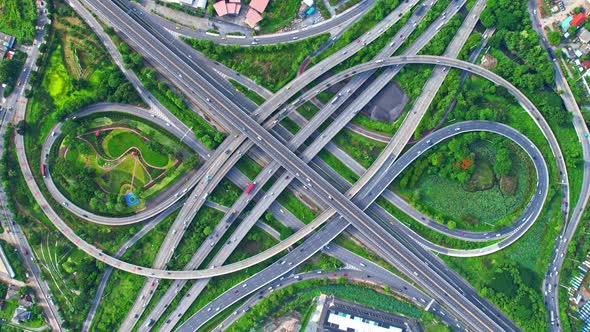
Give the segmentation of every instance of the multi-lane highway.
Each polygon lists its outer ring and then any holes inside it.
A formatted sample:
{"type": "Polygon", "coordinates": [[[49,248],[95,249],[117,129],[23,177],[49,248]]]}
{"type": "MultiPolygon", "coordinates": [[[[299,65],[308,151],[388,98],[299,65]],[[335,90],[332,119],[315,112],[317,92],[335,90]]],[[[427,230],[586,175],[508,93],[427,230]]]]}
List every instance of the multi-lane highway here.
{"type": "MultiPolygon", "coordinates": [[[[118,267],[123,268],[127,271],[147,276],[155,276],[165,278],[189,279],[194,278],[205,278],[232,272],[261,261],[261,256],[271,257],[267,253],[255,256],[241,262],[204,271],[166,271],[143,268],[117,260],[105,255],[96,248],[85,242],[71,231],[67,225],[61,221],[57,214],[53,213],[49,217],[69,239],[91,255],[107,263],[118,267]]],[[[378,67],[411,63],[419,63],[440,64],[451,67],[455,67],[464,70],[483,76],[502,86],[506,87],[510,92],[516,92],[516,97],[523,105],[528,106],[526,110],[533,113],[533,117],[537,111],[531,102],[515,88],[511,89],[511,85],[500,77],[480,67],[459,60],[430,56],[413,56],[411,57],[393,57],[378,63],[363,64],[333,76],[328,81],[336,82],[342,79],[354,71],[370,70],[378,67]]],[[[300,232],[269,251],[276,253],[285,249],[309,233],[309,231],[304,233],[300,232]]],[[[320,223],[313,222],[309,228],[316,228],[320,223]]],[[[43,197],[39,197],[43,200],[41,206],[47,205],[43,197]]],[[[298,170],[290,173],[301,173],[298,170]]],[[[306,178],[302,182],[307,183],[306,178]]],[[[542,121],[540,126],[543,126],[542,121]]],[[[254,140],[257,140],[256,135],[254,140]]]]}
{"type": "MultiPolygon", "coordinates": [[[[455,135],[473,131],[490,131],[507,137],[519,144],[531,157],[538,168],[539,178],[543,178],[542,185],[535,201],[531,205],[538,209],[531,209],[533,220],[539,212],[548,189],[547,174],[547,168],[538,149],[524,136],[513,129],[502,124],[490,122],[473,121],[449,126],[431,134],[404,154],[388,171],[388,177],[394,178],[403,171],[405,167],[427,149],[444,140],[455,135]]],[[[391,226],[401,233],[405,230],[399,228],[400,222],[388,215],[381,207],[373,205],[369,210],[377,215],[383,220],[391,220],[391,226]]],[[[275,263],[276,269],[268,269],[255,276],[256,283],[260,283],[266,274],[266,280],[272,280],[282,274],[287,272],[275,263]]],[[[232,304],[247,294],[234,293],[231,289],[220,297],[221,304],[216,302],[211,304],[213,306],[228,305],[232,304]]],[[[198,313],[189,319],[186,324],[192,328],[198,328],[195,322],[203,323],[207,320],[198,313]]],[[[304,252],[311,253],[315,248],[319,249],[311,239],[302,244],[304,252]]],[[[320,232],[329,237],[332,230],[330,223],[320,232]]],[[[367,189],[359,192],[361,200],[367,196],[367,189]]],[[[527,231],[522,226],[518,231],[517,238],[527,231]]],[[[291,252],[281,260],[288,262],[295,261],[290,259],[291,252]]],[[[248,285],[254,281],[248,280],[243,282],[248,285]]],[[[421,243],[415,235],[412,240],[421,243]]],[[[339,233],[343,230],[334,229],[339,233]]],[[[493,252],[498,248],[488,250],[493,252]]],[[[527,227],[533,224],[527,223],[527,227]]]]}
{"type": "MultiPolygon", "coordinates": [[[[170,80],[175,82],[188,97],[215,115],[216,120],[227,128],[241,133],[239,140],[227,140],[230,147],[239,148],[246,137],[268,155],[275,158],[277,168],[283,166],[291,177],[304,184],[311,194],[331,209],[323,214],[325,219],[335,212],[340,216],[323,228],[338,224],[350,222],[373,245],[382,248],[384,257],[392,264],[402,264],[402,271],[450,310],[463,319],[468,327],[493,330],[515,328],[504,317],[494,316],[484,311],[494,311],[486,305],[482,305],[476,294],[465,294],[463,286],[457,286],[443,271],[429,272],[434,268],[420,260],[418,251],[394,244],[408,240],[387,232],[382,223],[376,223],[376,212],[370,210],[367,215],[363,211],[381,193],[376,185],[401,152],[401,138],[392,151],[393,159],[384,154],[384,161],[368,171],[357,188],[358,192],[350,192],[351,200],[335,188],[280,141],[267,131],[269,125],[262,126],[248,115],[239,99],[223,93],[226,89],[223,85],[208,79],[212,77],[189,57],[176,53],[185,46],[169,42],[163,42],[149,33],[141,35],[144,27],[133,20],[126,22],[120,9],[111,3],[98,1],[90,5],[131,40],[147,42],[138,46],[150,62],[156,62],[159,71],[170,80]],[[126,25],[125,31],[120,29],[126,25]]],[[[344,72],[350,76],[384,66],[401,65],[409,63],[428,63],[440,66],[458,67],[486,77],[510,90],[532,116],[547,138],[558,161],[558,166],[562,171],[563,158],[560,153],[554,136],[532,103],[507,82],[483,69],[454,59],[423,56],[404,56],[399,58],[379,59],[344,72]]],[[[58,217],[42,196],[37,198],[39,191],[30,175],[30,170],[23,170],[28,185],[35,195],[44,211],[63,233],[85,251],[109,264],[115,265],[134,273],[162,278],[183,278],[206,277],[231,272],[230,265],[203,271],[167,271],[137,267],[104,255],[72,233],[58,217]]],[[[262,120],[274,113],[287,99],[325,71],[348,57],[363,46],[351,44],[326,62],[324,67],[319,64],[291,83],[255,112],[254,116],[262,120]]],[[[310,233],[322,223],[314,221],[311,225],[288,240],[297,240],[310,233]]],[[[284,241],[281,245],[255,257],[251,261],[267,257],[268,253],[277,252],[289,246],[289,241],[284,241]]],[[[28,168],[21,141],[17,138],[17,153],[22,164],[28,168]]],[[[346,77],[341,73],[320,84],[316,92],[330,84],[346,77]]],[[[213,161],[205,170],[218,169],[225,174],[224,163],[216,167],[213,161]]],[[[387,29],[393,22],[387,21],[378,24],[378,29],[387,29]]],[[[187,209],[198,210],[197,202],[192,202],[187,209]]],[[[379,34],[365,36],[368,43],[379,34]]],[[[412,121],[419,121],[421,116],[411,116],[412,121]]],[[[330,241],[333,235],[326,235],[323,241],[330,241]]],[[[246,261],[231,265],[247,266],[246,261]]],[[[304,253],[303,248],[294,251],[304,253]]],[[[201,189],[207,189],[207,185],[203,184],[201,189]]],[[[409,134],[405,130],[401,136],[409,134]]],[[[216,153],[225,153],[225,149],[216,153]]]]}

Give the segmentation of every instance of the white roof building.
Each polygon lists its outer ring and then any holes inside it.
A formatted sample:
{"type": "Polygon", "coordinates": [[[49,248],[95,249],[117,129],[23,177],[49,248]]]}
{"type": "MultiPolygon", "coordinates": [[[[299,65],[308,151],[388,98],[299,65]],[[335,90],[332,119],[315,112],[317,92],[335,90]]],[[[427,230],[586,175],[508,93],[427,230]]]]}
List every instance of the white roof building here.
{"type": "Polygon", "coordinates": [[[370,320],[359,317],[353,317],[349,314],[343,313],[338,313],[330,312],[328,318],[328,322],[336,326],[338,330],[344,331],[367,332],[402,332],[403,330],[394,326],[390,326],[387,328],[380,326],[375,322],[370,320]]]}
{"type": "Polygon", "coordinates": [[[312,0],[303,0],[303,1],[306,5],[310,7],[313,6],[314,1],[312,0]]]}

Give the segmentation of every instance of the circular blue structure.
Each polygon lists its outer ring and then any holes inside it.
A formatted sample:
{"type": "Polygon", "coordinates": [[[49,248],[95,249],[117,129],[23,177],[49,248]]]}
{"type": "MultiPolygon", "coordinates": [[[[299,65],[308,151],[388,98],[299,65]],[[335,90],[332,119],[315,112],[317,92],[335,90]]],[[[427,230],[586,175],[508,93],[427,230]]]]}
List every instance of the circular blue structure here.
{"type": "Polygon", "coordinates": [[[139,200],[137,196],[133,193],[129,193],[125,195],[126,202],[129,207],[137,205],[139,202],[139,200]]]}

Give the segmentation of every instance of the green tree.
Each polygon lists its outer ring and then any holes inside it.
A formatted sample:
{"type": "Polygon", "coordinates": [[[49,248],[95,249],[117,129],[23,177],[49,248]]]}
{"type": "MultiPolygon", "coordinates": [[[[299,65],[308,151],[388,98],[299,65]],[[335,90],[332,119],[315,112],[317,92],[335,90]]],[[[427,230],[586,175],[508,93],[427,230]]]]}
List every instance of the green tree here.
{"type": "Polygon", "coordinates": [[[18,292],[20,296],[31,294],[33,291],[32,287],[31,287],[27,285],[22,287],[21,287],[18,292]]]}
{"type": "Polygon", "coordinates": [[[15,81],[18,75],[19,67],[19,62],[13,59],[7,59],[0,61],[0,82],[4,83],[11,84],[15,81]]]}
{"type": "Polygon", "coordinates": [[[558,31],[550,31],[547,35],[549,41],[551,45],[555,46],[560,44],[561,42],[561,33],[558,31]]]}
{"type": "Polygon", "coordinates": [[[23,136],[26,131],[26,124],[25,120],[20,120],[15,127],[16,133],[23,136]]]}
{"type": "Polygon", "coordinates": [[[508,174],[512,168],[512,160],[510,157],[509,152],[507,148],[499,148],[496,153],[496,160],[493,167],[494,171],[497,176],[504,176],[508,174]]]}
{"type": "Polygon", "coordinates": [[[450,230],[452,230],[456,228],[456,222],[452,220],[450,220],[447,224],[447,228],[450,230]]]}

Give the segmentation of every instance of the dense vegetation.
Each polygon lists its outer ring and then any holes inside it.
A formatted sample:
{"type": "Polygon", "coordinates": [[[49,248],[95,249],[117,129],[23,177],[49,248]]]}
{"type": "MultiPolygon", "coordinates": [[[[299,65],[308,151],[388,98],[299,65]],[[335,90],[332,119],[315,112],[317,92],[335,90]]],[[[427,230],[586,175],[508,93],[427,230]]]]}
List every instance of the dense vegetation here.
{"type": "Polygon", "coordinates": [[[37,16],[37,9],[34,0],[4,0],[0,2],[0,31],[15,37],[19,43],[32,42],[36,31],[35,27],[37,16]]]}
{"type": "Polygon", "coordinates": [[[301,2],[297,0],[274,0],[269,2],[267,8],[262,14],[263,20],[259,23],[260,31],[263,33],[272,33],[288,25],[293,19],[297,18],[298,10],[301,2]]]}
{"type": "Polygon", "coordinates": [[[450,228],[484,229],[488,227],[483,224],[499,227],[511,224],[524,207],[531,192],[534,181],[534,170],[526,163],[528,156],[516,145],[497,135],[478,133],[470,133],[454,137],[432,148],[411,164],[395,183],[414,206],[430,215],[439,222],[444,223],[450,228]],[[499,224],[495,223],[501,219],[506,222],[499,224]]]}
{"type": "Polygon", "coordinates": [[[208,57],[216,60],[250,78],[256,82],[275,92],[295,77],[300,65],[306,57],[314,50],[318,49],[322,44],[328,40],[329,35],[324,34],[293,43],[247,47],[240,47],[239,45],[227,46],[222,46],[210,41],[191,39],[185,39],[187,43],[208,57]]]}
{"type": "Polygon", "coordinates": [[[8,59],[0,60],[0,83],[7,85],[4,87],[3,96],[6,97],[12,92],[17,82],[22,66],[24,65],[26,54],[21,52],[16,52],[14,58],[8,59]]]}
{"type": "MultiPolygon", "coordinates": [[[[444,258],[459,272],[484,296],[500,307],[520,327],[527,331],[547,330],[546,319],[547,315],[539,289],[552,251],[553,241],[561,225],[560,203],[561,197],[559,186],[552,186],[543,212],[530,231],[516,243],[500,252],[485,257],[464,259],[444,258]]],[[[571,184],[572,202],[577,199],[579,191],[581,151],[575,133],[571,127],[569,114],[565,111],[558,95],[553,90],[553,70],[544,50],[539,45],[539,40],[529,21],[525,1],[489,0],[482,16],[483,26],[489,27],[495,24],[498,30],[489,40],[490,50],[488,56],[498,62],[489,67],[513,83],[531,99],[541,110],[558,138],[565,157],[571,184]]],[[[452,120],[457,121],[468,119],[485,119],[505,122],[531,138],[547,158],[552,177],[556,177],[555,163],[545,140],[528,115],[524,114],[516,101],[506,91],[480,79],[469,78],[465,89],[458,95],[456,108],[461,112],[452,112],[452,120]]],[[[438,113],[439,120],[443,118],[442,113],[438,113]]]]}

